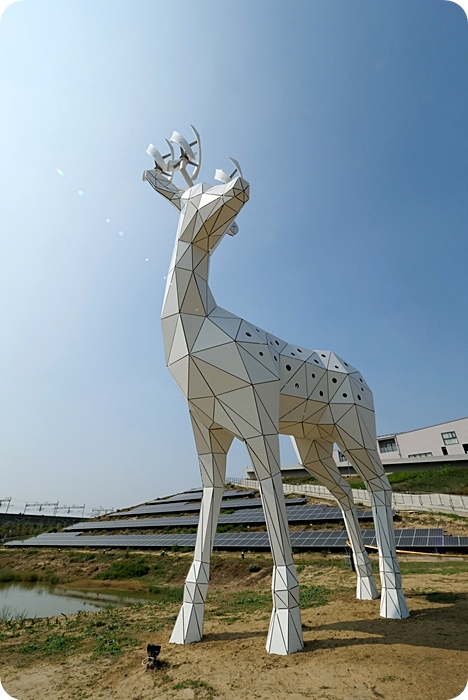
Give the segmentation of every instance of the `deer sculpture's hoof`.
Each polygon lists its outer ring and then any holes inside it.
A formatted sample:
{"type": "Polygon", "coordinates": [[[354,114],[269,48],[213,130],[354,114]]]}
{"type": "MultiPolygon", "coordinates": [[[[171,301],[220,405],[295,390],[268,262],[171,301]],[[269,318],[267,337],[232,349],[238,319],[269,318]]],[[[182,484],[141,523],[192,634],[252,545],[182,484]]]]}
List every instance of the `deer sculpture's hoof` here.
{"type": "Polygon", "coordinates": [[[410,616],[402,589],[382,589],[381,595],[380,616],[391,619],[403,619],[410,616]]]}
{"type": "Polygon", "coordinates": [[[371,576],[367,577],[358,577],[357,582],[356,596],[358,600],[371,600],[379,598],[380,595],[377,588],[374,578],[371,576]]]}
{"type": "Polygon", "coordinates": [[[182,644],[189,644],[200,641],[202,638],[204,611],[204,604],[188,603],[184,602],[181,607],[169,643],[182,644]]]}
{"type": "Polygon", "coordinates": [[[273,610],[268,634],[266,648],[268,653],[283,655],[291,654],[301,650],[303,648],[302,627],[299,606],[291,608],[285,608],[273,610]]]}

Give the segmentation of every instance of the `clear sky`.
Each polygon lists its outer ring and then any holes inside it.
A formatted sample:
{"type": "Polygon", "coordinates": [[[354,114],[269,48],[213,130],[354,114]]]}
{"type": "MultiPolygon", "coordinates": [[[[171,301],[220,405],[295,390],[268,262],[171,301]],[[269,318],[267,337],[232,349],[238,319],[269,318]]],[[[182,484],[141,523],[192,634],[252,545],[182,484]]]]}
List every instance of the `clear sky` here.
{"type": "MultiPolygon", "coordinates": [[[[8,7],[0,22],[0,498],[11,495],[18,505],[28,500],[122,507],[200,484],[198,465],[185,404],[164,363],[159,315],[176,226],[177,213],[140,179],[143,170],[153,165],[145,151],[150,141],[161,148],[174,129],[190,135],[190,122],[201,132],[204,155],[201,179],[212,183],[215,168],[229,169],[228,155],[240,161],[252,195],[239,218],[239,235],[225,239],[212,260],[211,287],[219,304],[278,336],[313,349],[331,349],[362,371],[375,395],[378,433],[407,430],[468,415],[467,233],[468,229],[468,25],[462,8],[442,0],[236,0],[235,4],[216,0],[23,0],[8,7]]],[[[237,477],[248,463],[244,447],[238,442],[229,458],[228,473],[237,477]]],[[[283,442],[283,463],[295,461],[289,445],[283,442]]]]}

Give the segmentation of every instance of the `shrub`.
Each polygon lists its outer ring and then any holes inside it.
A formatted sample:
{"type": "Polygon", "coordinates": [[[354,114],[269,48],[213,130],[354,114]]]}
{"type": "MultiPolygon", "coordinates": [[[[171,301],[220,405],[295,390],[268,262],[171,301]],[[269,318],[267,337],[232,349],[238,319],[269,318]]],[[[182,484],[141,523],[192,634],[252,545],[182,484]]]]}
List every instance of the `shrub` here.
{"type": "Polygon", "coordinates": [[[256,564],[250,564],[249,569],[250,572],[256,572],[260,571],[262,567],[260,565],[256,564]]]}
{"type": "Polygon", "coordinates": [[[137,559],[126,559],[123,561],[115,561],[104,571],[97,574],[94,578],[107,580],[135,578],[144,576],[149,572],[150,568],[149,566],[143,558],[137,559]]]}
{"type": "Polygon", "coordinates": [[[39,576],[37,573],[33,572],[24,572],[21,577],[24,582],[34,583],[38,581],[39,580],[39,576]]]}
{"type": "Polygon", "coordinates": [[[16,581],[20,579],[20,575],[14,572],[10,569],[0,569],[0,583],[16,581]]]}

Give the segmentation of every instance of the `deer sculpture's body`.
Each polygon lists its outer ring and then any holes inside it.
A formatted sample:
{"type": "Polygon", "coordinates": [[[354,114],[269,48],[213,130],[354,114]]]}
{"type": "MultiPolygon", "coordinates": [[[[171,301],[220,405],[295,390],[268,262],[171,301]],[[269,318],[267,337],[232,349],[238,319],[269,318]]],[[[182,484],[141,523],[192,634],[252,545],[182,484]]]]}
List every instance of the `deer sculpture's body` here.
{"type": "Polygon", "coordinates": [[[397,619],[409,616],[401,586],[401,575],[396,557],[391,505],[391,489],[378,455],[372,393],[359,372],[330,351],[312,351],[288,343],[216,305],[208,283],[210,255],[223,236],[238,230],[234,220],[249,197],[249,185],[239,172],[230,178],[219,170],[223,184],[214,187],[207,184],[192,185],[185,166],[195,159],[190,145],[175,131],[171,140],[181,147],[181,158],[168,164],[153,146],[148,151],[155,159],[155,169],[145,171],[143,178],[179,210],[179,223],[162,312],[162,325],[167,364],[188,404],[202,476],[203,493],[194,559],[186,579],[183,603],[170,641],[185,644],[201,640],[210,561],[224,487],[227,453],[235,436],[245,442],[258,479],[274,562],[272,586],[273,609],[267,640],[267,652],[287,655],[303,648],[299,601],[299,587],[293,560],[280,469],[279,433],[291,435],[301,465],[331,491],[341,507],[352,548],[357,577],[357,598],[366,600],[379,597],[358,524],[350,486],[341,476],[332,456],[335,442],[366,483],[371,497],[380,562],[381,594],[381,616],[397,619]],[[172,183],[172,173],[179,167],[189,187],[183,191],[172,183]]]}

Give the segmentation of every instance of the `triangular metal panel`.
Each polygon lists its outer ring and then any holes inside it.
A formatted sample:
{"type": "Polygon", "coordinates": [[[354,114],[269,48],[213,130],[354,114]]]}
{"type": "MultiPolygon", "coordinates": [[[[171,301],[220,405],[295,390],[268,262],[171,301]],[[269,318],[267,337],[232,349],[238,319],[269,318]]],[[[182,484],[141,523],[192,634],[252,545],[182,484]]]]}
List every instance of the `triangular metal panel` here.
{"type": "Polygon", "coordinates": [[[198,352],[193,356],[215,366],[219,369],[234,375],[246,382],[250,384],[250,379],[241,358],[240,353],[236,344],[231,342],[220,348],[209,348],[198,352]]]}
{"type": "Polygon", "coordinates": [[[169,356],[179,316],[177,313],[173,315],[161,319],[162,328],[166,362],[167,363],[169,356]]]}
{"type": "Polygon", "coordinates": [[[228,430],[233,434],[241,438],[243,437],[239,429],[218,399],[216,399],[215,406],[214,421],[227,430],[228,430]]]}
{"type": "Polygon", "coordinates": [[[191,405],[193,405],[200,409],[203,413],[211,418],[211,420],[214,420],[214,415],[215,399],[213,395],[212,397],[193,399],[190,400],[191,405]]]}
{"type": "Polygon", "coordinates": [[[308,398],[306,373],[307,367],[304,362],[291,377],[287,383],[281,388],[281,393],[285,395],[290,395],[300,397],[304,399],[308,398]]]}
{"type": "Polygon", "coordinates": [[[198,288],[194,275],[191,276],[185,296],[181,305],[181,312],[184,313],[205,316],[205,305],[198,288]]]}
{"type": "Polygon", "coordinates": [[[205,321],[205,318],[201,316],[190,314],[182,314],[181,317],[188,348],[191,351],[195,342],[199,332],[202,326],[205,321]]]}
{"type": "Polygon", "coordinates": [[[328,386],[327,375],[325,374],[315,387],[309,396],[310,399],[314,401],[321,401],[328,402],[329,398],[328,397],[328,386]]]}
{"type": "Polygon", "coordinates": [[[251,383],[258,383],[269,382],[277,379],[277,376],[270,371],[261,361],[263,358],[256,359],[242,347],[237,342],[237,346],[251,383]]]}
{"type": "Polygon", "coordinates": [[[223,308],[219,306],[215,306],[217,307],[210,313],[210,317],[214,317],[227,318],[238,319],[240,322],[242,319],[223,308]]]}
{"type": "Polygon", "coordinates": [[[280,395],[280,405],[279,410],[281,419],[299,406],[301,406],[305,403],[302,397],[296,397],[284,395],[280,395]]]}
{"type": "Polygon", "coordinates": [[[238,332],[241,321],[241,318],[231,318],[219,317],[211,315],[210,314],[210,318],[213,322],[234,340],[238,332]]]}
{"type": "Polygon", "coordinates": [[[279,407],[280,403],[279,388],[279,383],[276,381],[272,382],[268,382],[254,385],[254,392],[259,398],[270,416],[273,423],[277,423],[279,419],[279,407]]]}
{"type": "Polygon", "coordinates": [[[341,375],[344,377],[344,381],[335,385],[329,383],[330,389],[330,403],[335,402],[341,404],[343,403],[348,404],[353,404],[355,403],[353,394],[349,378],[345,375],[341,375]],[[336,388],[335,392],[332,395],[332,387],[336,388]]]}
{"type": "Polygon", "coordinates": [[[219,396],[219,399],[225,407],[229,407],[246,420],[251,425],[260,430],[261,427],[259,417],[257,406],[254,395],[253,388],[249,386],[238,390],[230,391],[219,396]]]}
{"type": "Polygon", "coordinates": [[[226,392],[239,389],[247,386],[247,383],[235,376],[230,374],[227,372],[203,361],[198,357],[193,356],[193,360],[196,364],[207,383],[215,395],[220,396],[226,392]]]}
{"type": "Polygon", "coordinates": [[[326,373],[326,369],[310,364],[308,361],[306,364],[306,373],[307,385],[308,397],[313,392],[319,382],[323,377],[326,373]]]}
{"type": "Polygon", "coordinates": [[[188,382],[189,366],[189,362],[188,358],[184,358],[169,366],[169,369],[172,375],[185,397],[187,397],[188,391],[188,382]]]}
{"type": "Polygon", "coordinates": [[[179,317],[177,324],[171,348],[168,362],[168,366],[188,355],[188,349],[181,319],[179,317]]]}
{"type": "Polygon", "coordinates": [[[192,358],[190,361],[189,378],[189,382],[188,397],[191,399],[209,397],[213,395],[213,392],[211,388],[207,383],[192,358]]]}
{"type": "Polygon", "coordinates": [[[194,353],[221,345],[234,342],[233,340],[208,318],[205,318],[202,327],[194,344],[192,350],[194,353]]]}
{"type": "Polygon", "coordinates": [[[276,378],[279,378],[279,374],[277,369],[277,365],[274,361],[269,350],[268,346],[263,343],[244,343],[238,340],[236,342],[238,347],[241,348],[251,355],[254,359],[261,363],[264,367],[274,374],[276,378]]]}
{"type": "Polygon", "coordinates": [[[236,339],[237,340],[244,343],[248,343],[249,342],[262,344],[262,339],[261,335],[257,332],[253,326],[242,320],[236,339]]]}

